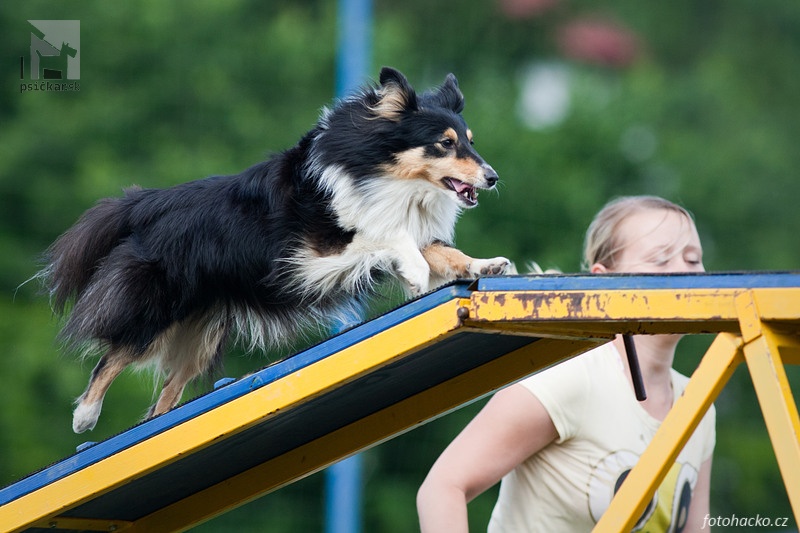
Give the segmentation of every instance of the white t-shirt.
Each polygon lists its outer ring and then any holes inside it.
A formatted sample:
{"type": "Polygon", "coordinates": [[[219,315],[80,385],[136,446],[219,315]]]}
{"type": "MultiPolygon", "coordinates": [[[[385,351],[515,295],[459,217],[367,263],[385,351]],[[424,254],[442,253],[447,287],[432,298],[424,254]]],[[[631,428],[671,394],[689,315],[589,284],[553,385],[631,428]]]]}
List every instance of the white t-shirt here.
{"type": "MultiPolygon", "coordinates": [[[[488,527],[489,533],[533,532],[554,533],[590,531],[607,508],[615,492],[659,428],[660,421],[649,415],[636,399],[628,381],[620,355],[612,343],[608,343],[519,382],[537,397],[547,410],[558,432],[557,440],[526,460],[503,478],[498,499],[488,527]]],[[[685,522],[701,464],[712,455],[715,442],[715,412],[712,406],[676,460],[633,531],[679,531],[685,522]]],[[[676,400],[682,393],[689,379],[672,369],[672,383],[676,400]]]]}

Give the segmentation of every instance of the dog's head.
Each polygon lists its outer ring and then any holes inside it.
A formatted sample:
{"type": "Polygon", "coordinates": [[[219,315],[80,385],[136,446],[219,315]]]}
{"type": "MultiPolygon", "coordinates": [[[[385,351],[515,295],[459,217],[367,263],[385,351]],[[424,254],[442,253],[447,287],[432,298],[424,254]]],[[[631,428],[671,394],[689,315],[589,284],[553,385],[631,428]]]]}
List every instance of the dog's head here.
{"type": "Polygon", "coordinates": [[[461,115],[464,105],[464,99],[453,74],[449,74],[442,86],[418,96],[401,73],[391,68],[383,68],[380,77],[379,102],[372,108],[378,117],[397,123],[398,131],[409,145],[394,154],[394,160],[384,166],[387,172],[402,179],[423,179],[455,195],[463,207],[473,207],[477,205],[477,189],[488,189],[494,187],[498,180],[497,174],[473,148],[473,135],[461,115]]]}
{"type": "Polygon", "coordinates": [[[461,207],[471,208],[477,206],[477,189],[492,189],[498,181],[498,173],[474,150],[472,133],[461,115],[464,105],[464,99],[455,76],[450,73],[441,86],[418,95],[401,72],[385,66],[380,73],[379,84],[344,102],[323,116],[322,127],[326,131],[323,152],[339,161],[325,160],[344,166],[356,179],[385,174],[400,180],[422,180],[449,196],[461,207]]]}

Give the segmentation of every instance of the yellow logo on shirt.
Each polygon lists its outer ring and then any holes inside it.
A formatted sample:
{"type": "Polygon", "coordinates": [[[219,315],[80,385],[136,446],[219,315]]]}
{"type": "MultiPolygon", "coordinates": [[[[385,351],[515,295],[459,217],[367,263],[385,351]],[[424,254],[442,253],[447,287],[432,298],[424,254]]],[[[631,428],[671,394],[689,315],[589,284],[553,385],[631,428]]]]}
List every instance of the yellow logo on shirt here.
{"type": "MultiPolygon", "coordinates": [[[[693,490],[698,478],[698,472],[691,465],[675,463],[670,469],[640,518],[632,530],[645,533],[682,532],[686,525],[693,490]]],[[[611,453],[593,469],[589,486],[589,502],[591,515],[596,523],[608,507],[612,499],[633,467],[638,461],[639,455],[630,451],[624,450],[611,453]]]]}

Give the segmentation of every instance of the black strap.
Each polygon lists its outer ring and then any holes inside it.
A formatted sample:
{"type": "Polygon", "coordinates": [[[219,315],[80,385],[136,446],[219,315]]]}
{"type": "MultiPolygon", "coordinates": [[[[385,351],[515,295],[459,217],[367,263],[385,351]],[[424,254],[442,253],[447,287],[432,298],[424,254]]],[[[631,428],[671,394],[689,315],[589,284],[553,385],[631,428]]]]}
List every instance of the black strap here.
{"type": "Polygon", "coordinates": [[[633,385],[635,394],[638,401],[644,401],[647,397],[643,381],[642,375],[634,342],[632,335],[628,334],[624,334],[623,337],[624,345],[630,370],[633,385]]]}

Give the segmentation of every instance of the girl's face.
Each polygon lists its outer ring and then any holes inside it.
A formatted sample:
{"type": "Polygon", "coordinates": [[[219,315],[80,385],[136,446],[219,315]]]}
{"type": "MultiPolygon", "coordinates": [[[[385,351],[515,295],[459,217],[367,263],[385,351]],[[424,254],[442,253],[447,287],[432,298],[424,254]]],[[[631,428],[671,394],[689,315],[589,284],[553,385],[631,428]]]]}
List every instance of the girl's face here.
{"type": "Polygon", "coordinates": [[[621,222],[617,229],[619,241],[622,243],[621,250],[617,252],[613,268],[597,264],[592,267],[592,272],[657,273],[692,272],[704,272],[702,260],[702,248],[697,230],[693,222],[683,214],[672,210],[656,209],[647,209],[636,212],[621,222]]]}

